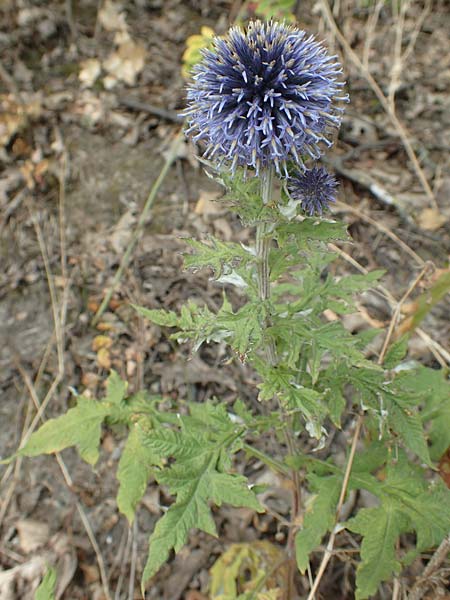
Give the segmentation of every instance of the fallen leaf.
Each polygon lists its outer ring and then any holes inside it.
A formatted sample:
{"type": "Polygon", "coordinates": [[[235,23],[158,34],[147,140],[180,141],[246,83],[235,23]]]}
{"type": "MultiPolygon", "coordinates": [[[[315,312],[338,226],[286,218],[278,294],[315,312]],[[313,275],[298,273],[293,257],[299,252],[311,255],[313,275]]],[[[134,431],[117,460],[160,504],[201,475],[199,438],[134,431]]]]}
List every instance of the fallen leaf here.
{"type": "Polygon", "coordinates": [[[106,0],[106,1],[98,14],[98,20],[105,30],[110,31],[126,30],[127,26],[125,18],[125,13],[121,11],[121,7],[119,4],[115,3],[110,0],[106,0]]]}
{"type": "Polygon", "coordinates": [[[97,353],[97,362],[100,367],[105,369],[108,370],[111,368],[111,360],[109,350],[106,348],[100,348],[100,349],[97,353]]]}
{"type": "Polygon", "coordinates": [[[31,519],[21,519],[16,524],[16,528],[18,532],[19,540],[19,545],[22,551],[27,554],[36,550],[40,547],[46,544],[49,539],[49,532],[50,534],[49,526],[44,522],[31,519]]]}
{"type": "Polygon", "coordinates": [[[443,215],[437,210],[433,208],[426,208],[419,214],[418,219],[418,223],[420,227],[426,230],[431,231],[435,231],[441,227],[447,222],[447,218],[443,215]]]}
{"type": "MultiPolygon", "coordinates": [[[[120,45],[117,50],[110,55],[103,63],[105,69],[114,79],[123,81],[129,85],[135,85],[137,76],[143,69],[145,61],[146,49],[141,45],[130,40],[120,45]]],[[[106,79],[105,77],[105,86],[107,87],[106,79]]]]}
{"type": "Polygon", "coordinates": [[[92,86],[100,75],[101,71],[101,65],[100,61],[94,58],[91,58],[86,60],[81,63],[81,68],[79,74],[79,78],[84,88],[85,87],[92,87],[92,86]]]}
{"type": "Polygon", "coordinates": [[[94,339],[92,343],[92,347],[93,351],[97,352],[102,348],[110,348],[113,342],[112,339],[107,336],[101,335],[97,335],[94,339]]]}
{"type": "Polygon", "coordinates": [[[194,212],[197,214],[205,217],[210,216],[214,216],[220,214],[224,212],[224,207],[217,202],[222,194],[220,192],[212,191],[201,190],[199,196],[194,212]]]}

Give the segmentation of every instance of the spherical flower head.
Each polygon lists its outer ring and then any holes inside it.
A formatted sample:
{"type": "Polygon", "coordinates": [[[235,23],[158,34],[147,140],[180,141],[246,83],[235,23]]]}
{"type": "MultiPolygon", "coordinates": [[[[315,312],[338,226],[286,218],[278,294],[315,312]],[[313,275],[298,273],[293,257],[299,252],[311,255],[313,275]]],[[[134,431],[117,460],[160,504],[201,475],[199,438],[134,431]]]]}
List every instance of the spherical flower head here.
{"type": "Polygon", "coordinates": [[[287,180],[287,188],[292,200],[301,204],[301,208],[310,216],[317,214],[322,215],[323,212],[328,209],[329,204],[336,201],[336,194],[337,182],[335,178],[322,167],[313,167],[312,169],[304,171],[298,171],[287,180]]]}
{"type": "Polygon", "coordinates": [[[340,94],[343,83],[339,81],[341,67],[314,38],[296,27],[282,23],[254,21],[249,23],[245,31],[238,27],[232,27],[225,38],[215,38],[212,49],[203,51],[203,59],[194,69],[194,77],[187,90],[188,105],[184,114],[188,117],[188,135],[192,135],[194,140],[204,140],[206,144],[205,157],[219,163],[228,163],[233,171],[238,166],[252,167],[258,172],[273,165],[279,175],[287,175],[286,162],[293,161],[303,169],[302,154],[317,159],[322,153],[319,143],[330,147],[329,133],[340,125],[342,108],[338,105],[349,98],[340,94]]]}

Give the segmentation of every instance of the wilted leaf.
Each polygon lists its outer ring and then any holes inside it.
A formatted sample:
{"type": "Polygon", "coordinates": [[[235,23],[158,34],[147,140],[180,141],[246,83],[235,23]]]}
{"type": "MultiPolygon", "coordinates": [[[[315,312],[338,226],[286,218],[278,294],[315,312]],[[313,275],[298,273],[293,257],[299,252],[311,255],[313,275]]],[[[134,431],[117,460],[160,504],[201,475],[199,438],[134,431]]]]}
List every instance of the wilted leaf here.
{"type": "Polygon", "coordinates": [[[284,554],[282,550],[268,541],[256,541],[252,543],[241,543],[233,544],[220,556],[211,569],[211,581],[210,586],[211,600],[226,600],[241,597],[241,594],[260,600],[279,597],[279,591],[284,588],[286,575],[286,566],[284,554]],[[275,568],[278,563],[280,565],[278,569],[275,568]]]}

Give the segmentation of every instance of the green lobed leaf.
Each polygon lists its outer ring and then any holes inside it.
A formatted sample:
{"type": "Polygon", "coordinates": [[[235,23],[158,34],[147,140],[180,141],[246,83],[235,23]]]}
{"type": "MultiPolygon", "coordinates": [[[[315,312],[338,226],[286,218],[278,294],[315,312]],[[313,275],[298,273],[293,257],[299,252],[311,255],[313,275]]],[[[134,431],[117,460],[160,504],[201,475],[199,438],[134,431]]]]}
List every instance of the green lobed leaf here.
{"type": "Polygon", "coordinates": [[[167,485],[172,493],[177,495],[176,502],[170,507],[165,515],[159,520],[151,537],[149,553],[143,576],[143,583],[147,582],[167,559],[172,549],[177,553],[186,542],[191,529],[200,529],[212,535],[216,535],[216,528],[210,512],[209,501],[213,501],[218,505],[225,502],[258,510],[262,510],[253,493],[248,487],[244,477],[228,473],[219,473],[216,468],[219,458],[218,450],[214,450],[209,453],[184,461],[178,462],[169,469],[162,470],[157,477],[160,484],[167,485]]]}
{"type": "Polygon", "coordinates": [[[404,396],[400,390],[396,393],[384,394],[386,400],[387,422],[390,427],[401,437],[406,447],[413,451],[426,464],[431,466],[431,460],[424,432],[422,421],[419,414],[410,398],[404,396]]]}
{"type": "Polygon", "coordinates": [[[49,568],[45,574],[41,582],[36,590],[34,598],[36,600],[56,600],[56,570],[53,568],[49,568]]]}
{"type": "Polygon", "coordinates": [[[392,575],[400,571],[401,565],[396,555],[396,542],[400,534],[408,530],[408,521],[402,513],[396,509],[393,504],[387,504],[382,507],[376,508],[366,508],[360,509],[357,515],[347,523],[347,527],[352,531],[363,536],[361,548],[361,562],[358,567],[356,575],[356,583],[357,587],[355,599],[364,600],[375,594],[381,582],[390,579],[392,575]]]}
{"type": "Polygon", "coordinates": [[[388,350],[386,354],[383,362],[383,366],[388,369],[391,369],[398,365],[405,357],[408,350],[408,346],[409,336],[404,336],[395,342],[388,350]]]}
{"type": "Polygon", "coordinates": [[[184,254],[184,262],[186,268],[198,268],[209,267],[213,269],[216,277],[220,277],[225,270],[230,270],[240,264],[255,260],[254,256],[239,244],[230,242],[223,242],[211,236],[208,244],[191,239],[184,240],[194,249],[194,254],[184,254]]]}
{"type": "Polygon", "coordinates": [[[312,499],[308,503],[302,527],[297,533],[295,538],[296,556],[297,566],[302,573],[306,572],[309,562],[309,556],[313,550],[319,546],[324,535],[332,529],[335,523],[335,514],[341,486],[342,482],[341,477],[337,476],[320,477],[310,473],[308,480],[315,493],[312,499]]]}
{"type": "Polygon", "coordinates": [[[99,454],[98,450],[101,432],[101,425],[109,412],[108,406],[101,402],[80,396],[77,400],[77,405],[66,413],[58,418],[48,420],[40,429],[32,434],[24,447],[17,454],[29,457],[58,452],[70,446],[77,446],[81,457],[87,462],[92,465],[97,462],[99,454]]]}
{"type": "Polygon", "coordinates": [[[238,352],[242,355],[246,355],[249,351],[258,346],[262,339],[266,310],[264,305],[259,302],[250,302],[245,305],[235,313],[225,310],[221,310],[217,318],[217,323],[220,329],[229,333],[229,338],[228,342],[234,350],[238,352]]]}
{"type": "Polygon", "coordinates": [[[178,326],[178,316],[172,311],[167,311],[160,309],[147,309],[147,308],[135,305],[131,305],[140,315],[159,326],[174,327],[178,326]]]}
{"type": "Polygon", "coordinates": [[[303,249],[307,247],[307,242],[311,240],[326,242],[332,239],[344,240],[348,239],[347,227],[345,223],[314,219],[315,218],[306,218],[302,221],[297,221],[281,224],[277,227],[276,234],[278,241],[282,247],[290,238],[294,240],[299,249],[303,249]]]}
{"type": "Polygon", "coordinates": [[[133,521],[137,505],[143,496],[155,465],[161,466],[162,463],[160,455],[156,453],[146,445],[146,437],[152,433],[148,429],[148,424],[144,420],[140,420],[132,425],[130,431],[128,438],[119,461],[117,473],[117,478],[119,482],[119,488],[117,496],[117,502],[119,510],[126,516],[131,525],[133,521]]]}

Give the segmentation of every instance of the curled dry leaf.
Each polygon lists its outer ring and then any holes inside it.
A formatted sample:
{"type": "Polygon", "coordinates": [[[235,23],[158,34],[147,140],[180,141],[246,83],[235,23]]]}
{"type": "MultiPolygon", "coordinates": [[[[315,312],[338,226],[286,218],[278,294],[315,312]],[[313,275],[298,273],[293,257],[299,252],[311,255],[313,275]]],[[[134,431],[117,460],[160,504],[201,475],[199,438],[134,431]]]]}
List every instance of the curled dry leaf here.
{"type": "Polygon", "coordinates": [[[27,554],[36,550],[47,543],[50,533],[49,526],[43,522],[31,519],[21,519],[16,524],[16,528],[18,532],[19,542],[20,549],[26,554],[27,554]]]}
{"type": "Polygon", "coordinates": [[[12,95],[0,95],[0,147],[7,145],[11,138],[21,129],[26,126],[27,122],[31,119],[38,118],[41,113],[41,101],[39,96],[35,94],[30,94],[23,96],[24,104],[18,104],[12,95]]]}
{"type": "Polygon", "coordinates": [[[110,78],[105,78],[105,87],[112,87],[115,80],[124,82],[129,85],[135,85],[137,76],[141,72],[144,66],[146,50],[143,46],[131,40],[128,40],[120,45],[117,50],[110,55],[103,63],[105,70],[110,74],[110,78]]]}

